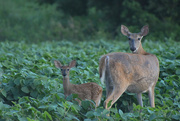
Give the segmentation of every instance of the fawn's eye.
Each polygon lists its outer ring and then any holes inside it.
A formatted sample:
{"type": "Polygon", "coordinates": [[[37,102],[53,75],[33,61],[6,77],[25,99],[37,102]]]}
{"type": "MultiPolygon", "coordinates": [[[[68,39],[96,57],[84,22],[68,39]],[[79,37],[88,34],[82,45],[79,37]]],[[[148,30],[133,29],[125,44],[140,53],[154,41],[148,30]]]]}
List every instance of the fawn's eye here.
{"type": "Polygon", "coordinates": [[[66,70],[69,71],[69,69],[66,70]]]}
{"type": "Polygon", "coordinates": [[[139,41],[141,38],[138,38],[139,41]]]}
{"type": "Polygon", "coordinates": [[[130,40],[131,40],[131,38],[127,38],[130,40]]]}
{"type": "Polygon", "coordinates": [[[60,70],[63,71],[63,69],[60,70]]]}

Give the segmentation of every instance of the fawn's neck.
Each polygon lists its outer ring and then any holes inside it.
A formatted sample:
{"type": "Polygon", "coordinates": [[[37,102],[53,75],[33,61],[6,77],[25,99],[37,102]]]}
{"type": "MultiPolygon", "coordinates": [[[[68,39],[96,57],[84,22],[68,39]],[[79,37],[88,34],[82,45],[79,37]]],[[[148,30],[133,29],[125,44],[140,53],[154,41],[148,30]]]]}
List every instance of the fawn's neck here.
{"type": "Polygon", "coordinates": [[[150,53],[147,53],[143,48],[141,43],[137,51],[132,53],[137,54],[148,55],[150,53]]]}
{"type": "Polygon", "coordinates": [[[69,79],[69,75],[68,75],[64,77],[63,78],[63,84],[64,92],[65,96],[67,96],[71,94],[72,85],[74,84],[71,84],[69,79]]]}

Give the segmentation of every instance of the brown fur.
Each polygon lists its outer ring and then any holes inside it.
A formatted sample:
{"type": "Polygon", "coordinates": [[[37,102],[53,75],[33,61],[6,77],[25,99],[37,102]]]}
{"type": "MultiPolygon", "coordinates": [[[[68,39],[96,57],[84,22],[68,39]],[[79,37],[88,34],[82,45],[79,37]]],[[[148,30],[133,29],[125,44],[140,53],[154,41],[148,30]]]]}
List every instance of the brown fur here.
{"type": "Polygon", "coordinates": [[[107,97],[104,103],[105,108],[107,109],[111,108],[111,107],[126,90],[133,93],[137,93],[137,98],[140,105],[143,106],[141,93],[142,94],[144,92],[149,91],[149,93],[150,103],[152,107],[155,107],[154,100],[154,88],[158,79],[159,75],[159,64],[158,60],[155,55],[145,52],[143,48],[142,49],[141,40],[137,39],[139,38],[143,39],[142,38],[141,36],[146,35],[148,31],[148,26],[145,26],[142,28],[140,33],[130,33],[128,29],[124,26],[122,24],[122,33],[127,36],[130,37],[130,41],[132,40],[135,42],[128,42],[130,43],[130,47],[135,48],[131,50],[134,50],[133,55],[132,53],[128,53],[116,52],[107,54],[102,56],[100,60],[99,69],[99,70],[101,81],[105,80],[106,88],[106,95],[107,97]],[[108,102],[111,101],[112,99],[111,106],[107,107],[108,102]],[[103,78],[103,74],[104,72],[104,76],[103,78]]]}
{"type": "MultiPolygon", "coordinates": [[[[79,84],[80,85],[71,84],[69,80],[69,72],[71,68],[75,66],[76,62],[74,61],[71,62],[68,66],[64,66],[58,61],[54,61],[56,67],[61,69],[61,70],[63,77],[63,83],[64,93],[66,97],[72,94],[78,94],[78,97],[82,100],[93,100],[96,104],[96,108],[100,103],[102,95],[102,87],[97,84],[93,82],[89,83],[79,84]]],[[[81,103],[81,101],[77,99],[77,101],[78,101],[80,105],[81,103]]]]}

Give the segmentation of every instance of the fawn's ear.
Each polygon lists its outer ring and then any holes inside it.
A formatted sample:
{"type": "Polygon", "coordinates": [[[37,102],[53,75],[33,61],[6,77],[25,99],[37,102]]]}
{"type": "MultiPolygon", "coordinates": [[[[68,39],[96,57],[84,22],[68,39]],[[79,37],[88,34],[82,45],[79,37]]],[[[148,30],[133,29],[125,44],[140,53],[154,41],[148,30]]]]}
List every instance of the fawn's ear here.
{"type": "Polygon", "coordinates": [[[122,25],[121,26],[121,33],[126,36],[129,36],[130,32],[128,28],[126,26],[122,25]]]}
{"type": "Polygon", "coordinates": [[[69,65],[70,68],[74,67],[76,65],[76,61],[74,60],[72,60],[69,65]]]}
{"type": "Polygon", "coordinates": [[[146,25],[142,27],[141,32],[140,31],[141,36],[146,36],[148,34],[149,30],[149,27],[150,26],[146,25]]]}
{"type": "Polygon", "coordinates": [[[62,65],[59,61],[55,60],[54,63],[57,68],[60,68],[62,65]]]}

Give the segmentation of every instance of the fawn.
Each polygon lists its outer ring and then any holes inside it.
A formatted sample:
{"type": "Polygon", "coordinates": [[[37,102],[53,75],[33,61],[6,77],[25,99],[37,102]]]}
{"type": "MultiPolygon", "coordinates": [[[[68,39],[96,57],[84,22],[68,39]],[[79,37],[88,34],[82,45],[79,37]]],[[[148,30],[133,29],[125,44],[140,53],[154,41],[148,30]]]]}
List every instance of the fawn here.
{"type": "MultiPolygon", "coordinates": [[[[101,102],[102,92],[102,87],[97,84],[92,82],[88,83],[80,84],[79,85],[71,84],[69,78],[69,73],[70,69],[76,65],[76,61],[74,60],[70,62],[68,66],[63,66],[60,62],[55,60],[54,63],[56,67],[61,69],[61,71],[63,78],[63,85],[65,97],[66,97],[72,94],[72,93],[74,94],[78,94],[78,97],[82,100],[89,99],[87,100],[92,100],[96,103],[96,107],[99,106],[100,102],[101,102]]],[[[81,103],[81,101],[77,99],[77,101],[78,101],[80,105],[81,103]]]]}
{"type": "Polygon", "coordinates": [[[142,93],[143,93],[147,91],[149,92],[149,99],[151,107],[155,107],[154,98],[154,89],[159,76],[159,62],[156,56],[152,54],[146,52],[143,48],[141,42],[141,38],[142,40],[143,36],[147,35],[149,31],[149,27],[147,25],[142,27],[141,32],[137,33],[131,33],[126,26],[122,25],[121,26],[121,30],[122,34],[128,37],[129,41],[130,51],[131,49],[132,53],[128,53],[116,52],[107,54],[102,56],[100,59],[99,71],[100,75],[101,82],[105,81],[106,87],[106,99],[104,102],[104,107],[109,110],[112,106],[120,97],[126,90],[129,92],[137,94],[137,98],[138,102],[141,106],[143,106],[142,97],[142,93]],[[108,102],[111,101],[111,103],[110,107],[107,106],[108,102]]]}

